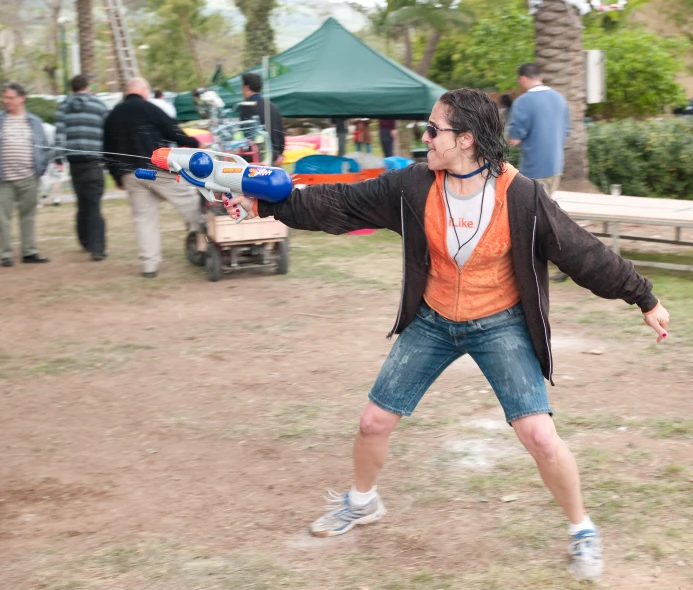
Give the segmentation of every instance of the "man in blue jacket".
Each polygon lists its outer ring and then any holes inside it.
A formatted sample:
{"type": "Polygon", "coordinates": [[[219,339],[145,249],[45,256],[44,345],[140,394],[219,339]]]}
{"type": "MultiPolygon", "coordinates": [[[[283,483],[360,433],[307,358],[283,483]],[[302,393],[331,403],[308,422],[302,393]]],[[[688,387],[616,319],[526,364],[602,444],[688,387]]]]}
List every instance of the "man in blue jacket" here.
{"type": "MultiPolygon", "coordinates": [[[[558,189],[564,166],[564,151],[566,140],[570,134],[570,117],[567,101],[560,93],[543,84],[539,68],[534,63],[525,63],[518,68],[518,82],[524,93],[512,103],[511,116],[508,131],[508,143],[514,146],[520,145],[521,151],[519,170],[524,176],[540,181],[549,197],[558,189]]],[[[565,273],[559,273],[552,279],[560,281],[567,279],[565,273]]]]}
{"type": "Polygon", "coordinates": [[[17,207],[20,221],[22,257],[23,263],[45,263],[49,260],[38,253],[35,241],[35,214],[38,198],[39,179],[44,173],[48,165],[50,154],[44,132],[41,119],[25,110],[26,93],[23,87],[15,82],[4,86],[3,95],[4,111],[0,111],[0,267],[13,267],[11,233],[11,223],[13,208],[17,207]]]}
{"type": "Polygon", "coordinates": [[[510,145],[521,145],[521,155],[519,169],[521,173],[529,178],[538,180],[544,187],[549,197],[558,187],[563,170],[565,142],[570,133],[570,119],[567,101],[560,93],[543,84],[539,69],[534,63],[522,64],[518,69],[518,82],[524,93],[513,102],[508,135],[510,145]]]}

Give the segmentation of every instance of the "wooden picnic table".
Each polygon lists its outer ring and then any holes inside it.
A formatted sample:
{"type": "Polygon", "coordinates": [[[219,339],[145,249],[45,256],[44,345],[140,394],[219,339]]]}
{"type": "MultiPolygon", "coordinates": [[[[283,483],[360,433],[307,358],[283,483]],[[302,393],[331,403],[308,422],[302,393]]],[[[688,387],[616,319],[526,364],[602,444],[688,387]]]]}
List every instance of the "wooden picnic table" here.
{"type": "MultiPolygon", "coordinates": [[[[620,253],[620,240],[624,239],[672,244],[684,246],[693,246],[693,242],[681,240],[681,229],[686,228],[693,228],[693,201],[682,200],[583,193],[563,191],[556,191],[552,196],[572,219],[599,222],[603,223],[602,231],[592,232],[595,236],[612,238],[612,248],[616,253],[620,253]],[[672,238],[624,235],[619,232],[621,224],[651,225],[672,227],[675,231],[672,238]]],[[[668,269],[693,271],[693,266],[680,264],[636,260],[632,260],[637,265],[668,269]]]]}

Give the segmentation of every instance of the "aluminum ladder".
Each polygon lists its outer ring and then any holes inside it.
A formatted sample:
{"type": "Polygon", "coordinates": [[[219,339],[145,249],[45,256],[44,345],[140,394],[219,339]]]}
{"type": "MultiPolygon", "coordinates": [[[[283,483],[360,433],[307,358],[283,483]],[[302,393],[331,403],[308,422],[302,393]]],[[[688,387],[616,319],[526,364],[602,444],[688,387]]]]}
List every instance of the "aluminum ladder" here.
{"type": "Polygon", "coordinates": [[[121,0],[104,0],[104,3],[112,37],[112,54],[111,59],[115,62],[114,67],[107,68],[110,75],[109,86],[115,86],[114,90],[125,91],[125,87],[129,79],[140,76],[137,59],[124,18],[124,10],[121,0]]]}

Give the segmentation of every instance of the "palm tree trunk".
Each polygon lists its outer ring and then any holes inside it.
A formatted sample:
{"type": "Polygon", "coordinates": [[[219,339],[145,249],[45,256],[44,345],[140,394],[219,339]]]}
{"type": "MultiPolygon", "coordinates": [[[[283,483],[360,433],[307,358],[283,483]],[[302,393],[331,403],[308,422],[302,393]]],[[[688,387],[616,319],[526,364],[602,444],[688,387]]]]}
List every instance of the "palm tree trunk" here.
{"type": "Polygon", "coordinates": [[[441,31],[437,29],[433,29],[428,39],[424,53],[417,66],[416,72],[423,77],[427,77],[429,68],[442,35],[441,31]]]}
{"type": "Polygon", "coordinates": [[[182,24],[188,50],[192,58],[196,71],[199,86],[204,86],[204,80],[202,74],[202,67],[201,67],[197,51],[194,37],[191,29],[187,11],[181,10],[179,14],[182,24]]]}
{"type": "Polygon", "coordinates": [[[402,30],[402,35],[404,43],[405,51],[405,55],[404,64],[406,68],[411,69],[413,68],[413,51],[411,37],[409,29],[407,26],[404,26],[402,30]]]}
{"type": "Polygon", "coordinates": [[[49,35],[49,46],[53,51],[52,55],[49,55],[47,62],[42,68],[48,77],[52,94],[60,94],[60,90],[57,78],[58,63],[60,63],[61,47],[59,35],[58,33],[59,29],[58,19],[60,15],[61,7],[61,0],[51,0],[48,4],[50,11],[50,23],[48,35],[49,35]]]}
{"type": "Polygon", "coordinates": [[[587,181],[588,175],[587,146],[587,137],[584,118],[586,108],[585,97],[585,71],[582,41],[582,25],[577,8],[569,5],[563,0],[544,0],[543,5],[534,17],[536,62],[542,73],[544,83],[550,86],[562,94],[568,102],[571,122],[571,133],[566,145],[564,173],[563,178],[568,181],[587,181]]]}
{"type": "Polygon", "coordinates": [[[76,8],[78,20],[79,50],[80,48],[80,64],[81,74],[93,79],[96,75],[96,66],[93,19],[92,4],[92,0],[76,0],[76,8]]]}
{"type": "Polygon", "coordinates": [[[243,62],[245,68],[250,68],[260,64],[264,56],[271,56],[276,53],[275,38],[273,29],[270,22],[271,13],[277,7],[277,0],[235,0],[236,6],[246,19],[245,29],[245,45],[243,62]]]}

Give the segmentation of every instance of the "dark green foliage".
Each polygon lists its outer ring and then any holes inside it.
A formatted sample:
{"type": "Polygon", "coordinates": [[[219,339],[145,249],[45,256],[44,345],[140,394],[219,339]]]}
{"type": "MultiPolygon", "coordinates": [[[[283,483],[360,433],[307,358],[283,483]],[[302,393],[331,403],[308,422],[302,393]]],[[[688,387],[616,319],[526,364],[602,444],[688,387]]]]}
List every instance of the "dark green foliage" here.
{"type": "Polygon", "coordinates": [[[610,184],[621,184],[625,195],[672,198],[693,200],[693,117],[682,117],[672,119],[637,121],[630,119],[612,122],[599,122],[588,125],[588,149],[590,180],[608,194],[610,184]]]}
{"type": "Polygon", "coordinates": [[[200,72],[196,63],[196,46],[199,40],[204,38],[211,33],[216,14],[207,12],[204,0],[148,0],[147,5],[148,18],[139,24],[139,40],[149,46],[144,56],[143,69],[153,87],[160,87],[174,91],[184,91],[203,84],[207,77],[205,72],[200,72]]]}
{"type": "Polygon", "coordinates": [[[58,103],[54,100],[36,97],[28,97],[26,101],[26,109],[30,112],[39,117],[46,123],[54,124],[55,120],[55,116],[58,108],[58,103]]]}
{"type": "Polygon", "coordinates": [[[508,146],[506,150],[506,155],[507,161],[515,167],[519,167],[520,147],[508,146]]]}
{"type": "Polygon", "coordinates": [[[518,65],[534,60],[534,38],[533,19],[521,3],[511,3],[494,10],[482,12],[470,31],[452,36],[446,36],[440,43],[429,72],[429,79],[448,88],[472,87],[490,91],[499,91],[503,92],[516,88],[516,70],[518,65]]]}
{"type": "Polygon", "coordinates": [[[272,56],[276,53],[275,36],[270,21],[271,12],[277,7],[277,0],[235,0],[236,6],[246,19],[245,30],[245,47],[243,59],[244,67],[248,69],[261,64],[263,56],[272,56]]]}

